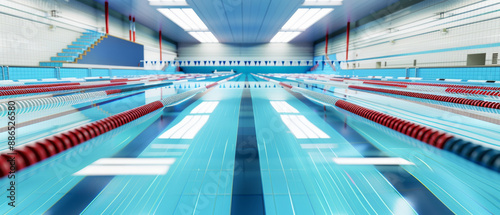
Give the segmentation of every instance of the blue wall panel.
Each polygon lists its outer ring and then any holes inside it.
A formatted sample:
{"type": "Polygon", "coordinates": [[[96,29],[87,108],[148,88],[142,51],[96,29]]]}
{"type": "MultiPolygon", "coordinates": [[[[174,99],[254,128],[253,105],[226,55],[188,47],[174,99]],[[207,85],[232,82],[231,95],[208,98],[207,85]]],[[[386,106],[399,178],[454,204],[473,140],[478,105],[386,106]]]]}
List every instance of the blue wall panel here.
{"type": "Polygon", "coordinates": [[[61,78],[70,78],[72,77],[77,78],[83,78],[88,76],[88,71],[87,69],[73,68],[61,68],[60,71],[61,74],[60,75],[61,78]]]}
{"type": "MultiPolygon", "coordinates": [[[[413,77],[420,77],[424,79],[453,79],[476,80],[500,80],[500,67],[461,67],[439,68],[418,68],[415,74],[415,68],[410,68],[407,70],[404,68],[400,68],[360,69],[341,69],[337,61],[337,71],[333,71],[329,65],[324,66],[322,62],[324,60],[324,56],[315,56],[313,61],[319,61],[320,65],[315,71],[311,72],[313,74],[331,74],[366,77],[369,76],[374,76],[413,77]]],[[[331,60],[334,60],[335,55],[329,55],[331,60]]]]}
{"type": "Polygon", "coordinates": [[[229,71],[232,69],[238,73],[304,73],[309,70],[312,66],[181,66],[183,72],[188,73],[210,73],[215,70],[222,71],[229,71]]]}
{"type": "Polygon", "coordinates": [[[57,78],[56,75],[56,69],[54,68],[39,68],[19,67],[9,67],[9,79],[11,80],[26,79],[34,79],[53,78],[57,78]]]}
{"type": "Polygon", "coordinates": [[[109,76],[109,70],[107,69],[92,69],[91,72],[91,76],[97,77],[99,76],[103,77],[101,76],[109,76]]]}
{"type": "MultiPolygon", "coordinates": [[[[183,74],[172,70],[161,71],[159,70],[135,70],[113,69],[110,70],[106,69],[91,69],[91,70],[84,68],[61,68],[58,70],[57,68],[35,67],[9,67],[8,70],[9,76],[8,80],[31,79],[63,78],[67,78],[71,77],[78,78],[91,77],[106,76],[110,76],[108,71],[111,71],[111,76],[116,76],[120,77],[125,76],[149,75],[172,74],[183,74]]],[[[8,68],[4,67],[4,72],[7,76],[7,69],[8,68]]]]}
{"type": "Polygon", "coordinates": [[[108,37],[103,39],[100,43],[84,55],[81,60],[78,60],[78,64],[91,64],[106,65],[129,66],[133,66],[137,67],[144,58],[144,46],[136,43],[125,40],[115,37],[109,35],[108,37]]]}
{"type": "MultiPolygon", "coordinates": [[[[356,70],[341,70],[339,74],[342,75],[357,76],[361,77],[372,76],[386,76],[401,77],[405,77],[406,75],[406,70],[404,69],[358,69],[356,70]]],[[[414,76],[409,76],[412,77],[414,76]]]]}
{"type": "Polygon", "coordinates": [[[119,77],[126,76],[147,75],[155,75],[168,74],[172,74],[176,72],[167,71],[155,70],[132,70],[116,69],[112,69],[111,72],[112,76],[121,76],[119,77]]]}
{"type": "Polygon", "coordinates": [[[500,81],[500,67],[455,67],[453,68],[418,68],[417,73],[415,73],[415,68],[409,68],[407,72],[405,68],[385,69],[363,69],[341,70],[333,73],[333,70],[316,70],[310,73],[316,74],[320,74],[324,73],[333,74],[363,77],[372,76],[414,77],[420,77],[424,79],[437,79],[441,78],[448,79],[480,80],[495,80],[500,81]]]}
{"type": "Polygon", "coordinates": [[[418,76],[427,79],[433,79],[442,78],[455,79],[478,80],[500,80],[500,67],[462,67],[460,68],[422,68],[418,69],[418,76]]]}

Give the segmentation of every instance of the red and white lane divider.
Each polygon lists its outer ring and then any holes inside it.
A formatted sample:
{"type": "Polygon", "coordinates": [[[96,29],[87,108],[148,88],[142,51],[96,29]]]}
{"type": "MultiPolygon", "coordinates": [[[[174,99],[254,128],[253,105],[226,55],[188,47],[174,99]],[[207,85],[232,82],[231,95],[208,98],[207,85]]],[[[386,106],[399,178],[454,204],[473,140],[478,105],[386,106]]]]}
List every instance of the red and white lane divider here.
{"type": "MultiPolygon", "coordinates": [[[[131,91],[135,90],[139,90],[153,87],[161,83],[151,84],[139,86],[135,86],[129,87],[122,89],[117,89],[102,91],[85,93],[75,94],[65,96],[61,96],[41,98],[21,100],[16,101],[16,114],[19,114],[36,111],[43,110],[66,105],[71,105],[98,99],[104,98],[108,95],[131,91]]],[[[0,117],[7,114],[8,107],[8,103],[0,103],[0,117]]],[[[182,82],[186,82],[188,79],[184,79],[180,81],[174,81],[171,83],[176,84],[182,82]]]]}
{"type": "MultiPolygon", "coordinates": [[[[348,84],[352,82],[348,79],[339,79],[347,84],[343,86],[333,84],[332,86],[346,88],[361,90],[380,92],[400,95],[419,98],[441,101],[450,102],[460,104],[465,104],[475,106],[498,109],[496,105],[499,102],[489,101],[485,101],[476,99],[462,98],[449,96],[435,95],[430,94],[396,90],[360,86],[355,84],[349,85],[348,84]]],[[[414,83],[400,84],[405,82],[399,82],[395,84],[391,83],[383,83],[383,81],[357,81],[355,82],[366,84],[370,84],[393,87],[405,88],[409,90],[416,90],[430,92],[437,92],[445,94],[448,93],[457,93],[466,95],[471,96],[477,95],[482,96],[488,96],[492,98],[500,97],[500,92],[491,91],[483,90],[476,90],[478,89],[471,90],[459,88],[446,88],[438,86],[416,85],[418,86],[410,85],[414,83]]],[[[316,82],[305,80],[305,82],[315,83],[316,82]]],[[[317,84],[321,84],[328,85],[328,83],[316,83],[317,84]]],[[[495,89],[492,87],[488,87],[489,90],[495,89]]]]}
{"type": "Polygon", "coordinates": [[[22,89],[37,88],[46,87],[50,87],[67,86],[71,86],[80,85],[80,83],[55,83],[51,84],[42,84],[24,85],[5,86],[1,86],[0,89],[1,90],[7,90],[22,89]]]}
{"type": "MultiPolygon", "coordinates": [[[[62,86],[75,86],[79,85],[100,84],[104,83],[127,82],[135,82],[140,81],[145,82],[159,80],[171,80],[184,79],[182,78],[189,79],[212,76],[207,74],[199,75],[201,74],[191,74],[173,75],[170,74],[166,75],[149,75],[130,78],[103,79],[102,77],[92,78],[93,77],[84,78],[85,80],[78,82],[53,83],[46,83],[34,84],[25,84],[26,80],[21,80],[17,82],[10,81],[9,84],[18,84],[16,85],[0,86],[0,90],[28,89],[31,88],[55,87],[62,86]]],[[[64,81],[75,81],[79,79],[67,79],[64,81]]],[[[57,78],[51,81],[59,81],[57,78]]],[[[35,78],[33,81],[37,81],[35,78]]]]}
{"type": "Polygon", "coordinates": [[[187,80],[192,79],[200,76],[176,76],[174,77],[171,76],[167,77],[157,77],[153,79],[145,78],[132,78],[114,79],[109,81],[87,82],[70,83],[50,84],[23,85],[12,86],[8,86],[0,87],[4,90],[0,90],[0,96],[22,95],[26,94],[39,93],[59,91],[74,90],[94,88],[115,86],[137,84],[147,82],[156,81],[171,80],[175,79],[176,81],[181,80],[187,80]]]}
{"type": "MultiPolygon", "coordinates": [[[[280,82],[281,85],[291,90],[302,94],[308,97],[313,98],[323,103],[332,105],[340,108],[384,126],[435,147],[449,151],[478,164],[498,172],[500,172],[500,151],[467,141],[461,139],[442,131],[437,130],[433,128],[402,119],[380,112],[376,111],[342,100],[327,95],[301,88],[291,86],[280,82]]],[[[259,77],[270,81],[271,79],[256,75],[259,77]]]]}
{"type": "Polygon", "coordinates": [[[362,81],[363,84],[365,84],[378,85],[383,86],[396,87],[403,88],[407,88],[407,85],[396,83],[388,83],[381,81],[362,81]]]}
{"type": "MultiPolygon", "coordinates": [[[[447,88],[446,91],[455,92],[459,91],[463,92],[464,89],[468,89],[468,93],[483,95],[491,91],[500,91],[500,87],[495,87],[481,86],[471,85],[449,84],[426,83],[412,82],[395,81],[365,80],[359,80],[355,80],[361,82],[364,84],[387,86],[404,88],[408,88],[412,87],[414,88],[418,86],[425,86],[434,87],[447,88]]],[[[354,79],[346,78],[332,78],[321,75],[316,75],[314,76],[303,76],[312,79],[328,81],[336,81],[340,82],[351,81],[354,79]]],[[[277,75],[271,74],[269,76],[275,76],[277,75]]],[[[296,77],[295,75],[291,77],[296,77]]]]}
{"type": "MultiPolygon", "coordinates": [[[[16,101],[16,114],[20,114],[42,110],[58,107],[66,105],[72,105],[94,100],[104,98],[108,95],[118,93],[121,91],[111,90],[107,91],[102,91],[86,93],[76,94],[64,96],[53,97],[32,99],[28,100],[24,100],[16,101]]],[[[6,116],[8,112],[8,104],[3,102],[0,106],[0,117],[6,116]]]]}
{"type": "Polygon", "coordinates": [[[473,90],[457,88],[446,88],[445,92],[454,94],[473,95],[489,96],[493,96],[500,97],[500,91],[496,91],[478,90],[473,90]]]}
{"type": "MultiPolygon", "coordinates": [[[[363,81],[363,83],[370,84],[388,86],[406,88],[410,86],[421,86],[440,87],[454,89],[460,89],[479,90],[475,92],[488,91],[500,91],[500,87],[493,87],[481,86],[469,85],[451,84],[447,84],[425,83],[413,82],[391,81],[386,81],[370,80],[368,81],[363,81]]],[[[474,91],[470,91],[468,92],[472,92],[474,91]]]]}
{"type": "Polygon", "coordinates": [[[448,102],[475,106],[496,109],[500,109],[500,103],[496,102],[487,101],[470,99],[464,98],[460,98],[447,96],[435,95],[420,93],[411,92],[395,90],[375,88],[361,86],[353,85],[349,85],[349,89],[361,90],[368,91],[385,93],[405,96],[417,98],[427,99],[431,100],[448,102]]]}
{"type": "Polygon", "coordinates": [[[124,85],[128,85],[125,83],[111,83],[109,84],[101,84],[89,85],[67,86],[49,87],[39,88],[19,89],[3,91],[0,91],[0,96],[22,95],[24,94],[41,93],[59,91],[76,90],[87,89],[105,87],[119,86],[124,85]]]}
{"type": "Polygon", "coordinates": [[[134,120],[167,106],[178,102],[193,95],[239,76],[236,75],[214,83],[207,86],[192,90],[141,106],[88,124],[30,143],[25,144],[16,149],[0,154],[0,178],[8,175],[11,170],[18,171],[35,164],[73,147],[121,126],[134,120]]]}

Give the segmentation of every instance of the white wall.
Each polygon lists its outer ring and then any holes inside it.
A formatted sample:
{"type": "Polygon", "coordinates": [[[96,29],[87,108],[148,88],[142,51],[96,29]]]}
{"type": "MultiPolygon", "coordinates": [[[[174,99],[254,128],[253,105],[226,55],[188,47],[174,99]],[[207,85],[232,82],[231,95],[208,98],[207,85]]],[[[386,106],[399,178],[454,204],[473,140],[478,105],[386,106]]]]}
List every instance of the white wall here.
{"type": "MultiPolygon", "coordinates": [[[[158,48],[148,47],[145,46],[144,53],[144,58],[148,60],[144,60],[144,67],[145,69],[158,70],[164,70],[166,65],[165,61],[173,61],[177,56],[177,54],[173,52],[167,51],[162,48],[163,49],[162,54],[162,63],[158,62],[160,61],[160,55],[159,46],[158,48]],[[153,63],[153,61],[156,61],[156,64],[153,63]]],[[[165,42],[163,39],[162,43],[165,42]]]]}
{"type": "MultiPolygon", "coordinates": [[[[77,1],[31,0],[0,0],[0,50],[0,65],[19,66],[38,66],[40,61],[50,61],[50,57],[54,57],[59,52],[77,38],[87,29],[105,31],[105,23],[104,12],[84,4],[77,1]],[[51,10],[58,10],[60,17],[54,18],[49,15],[51,10]]],[[[136,42],[145,45],[145,60],[159,60],[158,33],[154,30],[148,28],[136,23],[136,42]],[[155,56],[153,49],[157,50],[155,56]]],[[[129,38],[129,23],[128,18],[110,16],[109,22],[111,35],[127,39],[129,38]]],[[[162,43],[164,55],[164,60],[173,59],[176,54],[176,45],[163,40],[162,43]]]]}
{"type": "MultiPolygon", "coordinates": [[[[465,50],[461,49],[435,52],[437,50],[496,43],[500,43],[500,18],[498,11],[493,12],[500,9],[500,1],[493,1],[465,0],[460,1],[444,0],[440,1],[434,0],[427,0],[355,29],[351,29],[349,49],[349,60],[358,60],[349,64],[349,68],[353,68],[353,63],[356,63],[356,68],[376,68],[376,62],[382,62],[382,68],[406,67],[413,66],[413,61],[417,60],[417,67],[454,66],[466,66],[467,54],[483,53],[487,54],[486,64],[492,64],[492,53],[500,53],[500,47],[484,47],[465,50]],[[465,7],[478,7],[474,10],[466,13],[460,13],[470,10],[465,7]],[[414,52],[426,52],[431,50],[433,53],[410,54],[414,52]],[[443,18],[439,13],[444,11],[443,18]],[[397,55],[394,57],[386,57],[384,56],[397,55]]],[[[344,61],[346,57],[346,34],[341,34],[329,40],[328,55],[335,54],[338,60],[344,61]]],[[[315,56],[324,55],[325,42],[315,44],[315,56]]],[[[341,63],[342,68],[347,68],[347,64],[341,63]]]]}
{"type": "Polygon", "coordinates": [[[312,60],[313,56],[313,48],[312,44],[298,44],[280,43],[250,44],[230,44],[208,43],[202,43],[190,44],[182,43],[178,45],[178,55],[179,60],[243,60],[241,61],[250,60],[262,60],[260,61],[269,60],[312,60]]]}

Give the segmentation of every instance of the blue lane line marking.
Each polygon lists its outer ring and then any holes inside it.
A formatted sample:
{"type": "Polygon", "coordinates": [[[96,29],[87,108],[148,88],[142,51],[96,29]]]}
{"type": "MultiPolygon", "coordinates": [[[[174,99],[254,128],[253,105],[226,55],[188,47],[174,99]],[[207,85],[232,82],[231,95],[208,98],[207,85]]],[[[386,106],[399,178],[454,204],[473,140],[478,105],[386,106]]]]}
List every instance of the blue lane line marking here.
{"type": "MultiPolygon", "coordinates": [[[[445,204],[440,201],[437,197],[412,175],[400,166],[379,166],[375,165],[375,167],[394,187],[406,200],[412,200],[408,202],[418,214],[454,214],[445,204]]],[[[326,122],[347,140],[361,153],[364,157],[388,157],[388,155],[383,152],[368,141],[362,136],[348,125],[330,112],[324,112],[323,108],[306,98],[301,94],[293,92],[289,92],[309,107],[314,112],[323,117],[326,122]]]]}
{"type": "MultiPolygon", "coordinates": [[[[235,158],[232,196],[231,209],[231,214],[247,215],[265,214],[263,191],[260,165],[258,148],[256,136],[253,106],[250,89],[244,89],[243,92],[240,107],[238,130],[235,158]]],[[[248,74],[244,81],[248,84],[248,74]]]]}
{"type": "MultiPolygon", "coordinates": [[[[83,179],[68,192],[56,203],[45,213],[49,214],[80,214],[92,201],[109,183],[115,176],[88,176],[83,179]]],[[[195,96],[183,103],[172,107],[168,107],[164,109],[170,112],[169,116],[162,116],[147,128],[122,149],[112,157],[126,157],[130,158],[137,157],[163,130],[165,128],[186,108],[208,92],[208,90],[195,96]]]]}

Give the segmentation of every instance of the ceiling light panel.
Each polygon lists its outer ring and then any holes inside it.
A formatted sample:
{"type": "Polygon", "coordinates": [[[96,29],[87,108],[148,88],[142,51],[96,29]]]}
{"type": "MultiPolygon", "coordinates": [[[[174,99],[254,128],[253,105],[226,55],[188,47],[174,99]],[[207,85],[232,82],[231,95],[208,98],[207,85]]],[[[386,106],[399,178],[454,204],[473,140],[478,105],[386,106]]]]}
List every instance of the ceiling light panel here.
{"type": "Polygon", "coordinates": [[[188,6],[186,0],[149,0],[149,4],[153,6],[188,6]]]}
{"type": "Polygon", "coordinates": [[[342,5],[343,0],[305,0],[305,3],[304,1],[303,6],[338,6],[342,5]]]}
{"type": "Polygon", "coordinates": [[[194,11],[193,9],[189,8],[159,8],[158,11],[186,31],[208,31],[208,28],[194,11]]]}
{"type": "Polygon", "coordinates": [[[299,8],[285,24],[282,28],[281,30],[284,31],[303,31],[305,30],[318,21],[328,14],[334,10],[331,8],[299,8]]]}
{"type": "Polygon", "coordinates": [[[205,32],[188,32],[189,34],[199,41],[203,43],[217,43],[219,42],[217,39],[211,32],[207,31],[205,32]]]}
{"type": "Polygon", "coordinates": [[[280,31],[274,36],[270,42],[275,43],[286,43],[290,41],[303,32],[296,31],[288,32],[284,31],[280,31]]]}

